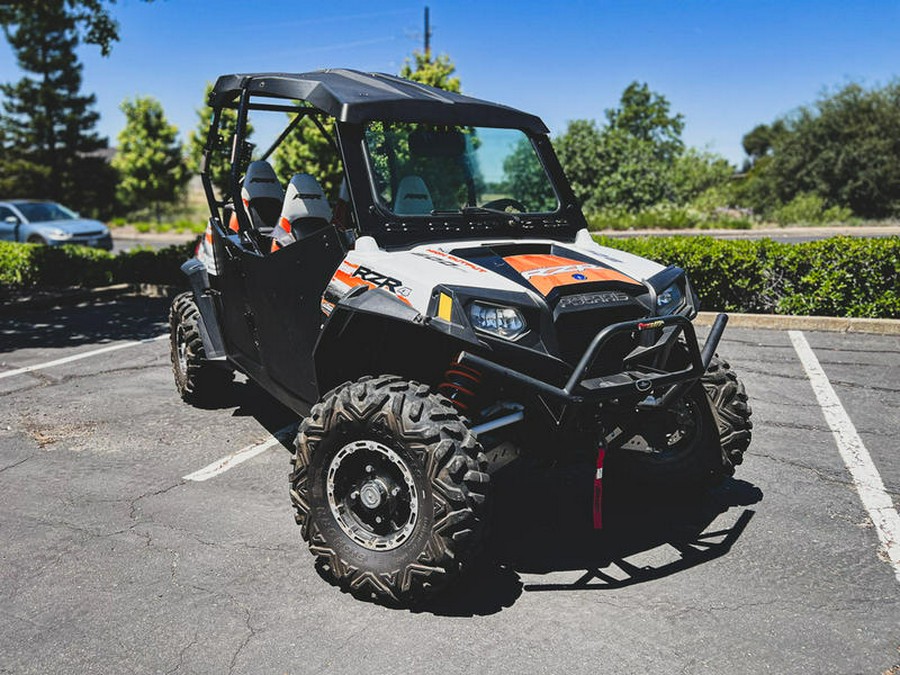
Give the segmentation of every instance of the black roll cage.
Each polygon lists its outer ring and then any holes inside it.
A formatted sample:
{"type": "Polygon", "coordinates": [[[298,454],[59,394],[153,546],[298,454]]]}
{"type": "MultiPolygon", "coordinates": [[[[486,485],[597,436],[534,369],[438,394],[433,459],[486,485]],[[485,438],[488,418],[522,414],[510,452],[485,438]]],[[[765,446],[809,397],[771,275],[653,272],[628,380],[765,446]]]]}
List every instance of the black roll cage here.
{"type": "MultiPolygon", "coordinates": [[[[208,99],[213,112],[200,166],[201,181],[212,216],[211,222],[223,237],[227,236],[223,210],[229,198],[233,200],[240,194],[241,173],[251,147],[244,139],[249,111],[283,112],[296,115],[262,156],[266,159],[303,119],[309,118],[330,142],[339,156],[349,188],[350,210],[361,235],[373,235],[383,249],[398,249],[438,239],[482,239],[486,237],[539,237],[572,242],[577,231],[588,226],[553,150],[547,130],[539,118],[508,107],[444,91],[388,75],[359,73],[355,71],[325,71],[302,74],[227,75],[219,78],[208,99]],[[364,137],[365,124],[372,120],[519,129],[530,139],[559,199],[558,211],[515,220],[518,230],[510,231],[510,219],[482,214],[399,217],[381,208],[372,188],[364,137]],[[231,149],[229,192],[217,200],[208,170],[212,154],[225,141],[218,136],[224,109],[237,110],[237,121],[231,149]],[[303,106],[261,102],[260,98],[302,101],[303,106]],[[331,135],[320,118],[328,116],[334,120],[335,135],[331,135]]],[[[253,228],[244,209],[234,209],[240,232],[248,232],[253,228]]],[[[263,253],[250,236],[246,241],[259,254],[263,253]]]]}
{"type": "MultiPolygon", "coordinates": [[[[214,114],[208,131],[200,165],[200,174],[206,198],[211,211],[219,216],[213,220],[222,235],[226,235],[221,216],[221,210],[227,202],[241,191],[241,174],[244,163],[242,155],[249,148],[244,138],[249,111],[282,112],[295,115],[259,159],[266,160],[293,130],[305,119],[309,118],[340,155],[340,144],[318,118],[327,114],[310,106],[296,105],[283,105],[251,102],[251,95],[249,89],[243,89],[239,99],[214,108],[214,114]],[[229,193],[224,195],[222,201],[216,198],[208,170],[208,166],[212,153],[220,144],[221,139],[218,134],[222,113],[226,109],[237,110],[238,116],[230,157],[230,168],[229,193]]],[[[234,209],[241,231],[246,231],[252,228],[246,213],[243,209],[234,209]]]]}

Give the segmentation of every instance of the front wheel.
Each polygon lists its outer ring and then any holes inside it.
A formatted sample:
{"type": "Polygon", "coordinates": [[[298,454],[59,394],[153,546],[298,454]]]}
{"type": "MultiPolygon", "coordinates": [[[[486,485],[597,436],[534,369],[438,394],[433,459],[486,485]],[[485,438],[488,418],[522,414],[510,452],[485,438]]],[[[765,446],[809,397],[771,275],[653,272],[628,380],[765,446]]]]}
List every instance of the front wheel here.
{"type": "Polygon", "coordinates": [[[454,407],[427,387],[395,376],[380,376],[342,385],[325,396],[301,424],[296,443],[291,495],[301,533],[315,556],[320,573],[331,582],[361,598],[406,604],[423,601],[445,586],[461,570],[483,533],[483,513],[489,478],[482,470],[483,456],[479,445],[454,407]]]}
{"type": "Polygon", "coordinates": [[[743,386],[725,360],[714,357],[706,373],[685,395],[666,410],[639,411],[606,438],[611,451],[609,462],[611,471],[617,470],[638,482],[658,487],[687,488],[714,485],[734,473],[734,467],[741,463],[751,438],[751,409],[743,386]]]}

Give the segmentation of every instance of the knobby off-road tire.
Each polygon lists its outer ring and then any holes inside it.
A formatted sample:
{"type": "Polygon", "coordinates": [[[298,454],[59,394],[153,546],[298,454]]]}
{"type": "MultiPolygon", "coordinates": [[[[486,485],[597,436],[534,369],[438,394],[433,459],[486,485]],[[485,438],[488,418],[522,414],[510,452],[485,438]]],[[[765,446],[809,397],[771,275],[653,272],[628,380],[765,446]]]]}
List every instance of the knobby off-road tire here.
{"type": "Polygon", "coordinates": [[[484,516],[489,480],[480,446],[454,407],[426,386],[394,376],[378,376],[340,385],[315,405],[298,430],[291,483],[291,496],[302,535],[316,559],[319,571],[327,580],[360,598],[405,605],[420,603],[447,585],[471,557],[484,533],[484,516]],[[379,489],[385,500],[369,511],[379,489]],[[385,518],[375,523],[377,512],[385,518]]]}
{"type": "Polygon", "coordinates": [[[223,398],[234,376],[232,371],[226,367],[207,361],[199,329],[200,315],[191,292],[179,294],[173,301],[169,312],[170,336],[170,353],[176,387],[182,399],[190,403],[199,405],[217,402],[223,398]]]}
{"type": "Polygon", "coordinates": [[[613,446],[620,445],[609,456],[610,471],[627,475],[634,482],[661,488],[679,490],[709,487],[734,474],[734,467],[741,463],[751,437],[751,409],[743,386],[725,360],[714,357],[707,371],[698,383],[667,411],[637,413],[622,438],[612,441],[613,446]]]}
{"type": "Polygon", "coordinates": [[[722,455],[722,476],[732,476],[736,466],[742,463],[744,454],[750,443],[752,433],[751,408],[743,383],[739,380],[727,361],[715,355],[701,381],[715,412],[722,455]]]}

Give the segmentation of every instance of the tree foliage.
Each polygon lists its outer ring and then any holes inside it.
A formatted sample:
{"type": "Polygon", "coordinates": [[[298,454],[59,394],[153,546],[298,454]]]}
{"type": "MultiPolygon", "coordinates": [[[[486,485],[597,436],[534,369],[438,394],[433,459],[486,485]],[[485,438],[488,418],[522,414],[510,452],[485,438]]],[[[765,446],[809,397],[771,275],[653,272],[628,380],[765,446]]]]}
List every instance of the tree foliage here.
{"type": "Polygon", "coordinates": [[[691,151],[686,153],[681,139],[684,123],[682,115],[672,113],[667,98],[649,89],[648,85],[632,82],[623,92],[618,107],[605,111],[606,124],[601,127],[594,120],[576,120],[569,123],[565,132],[555,140],[556,149],[576,196],[587,211],[622,210],[633,213],[660,203],[686,203],[707,189],[728,179],[732,171],[726,160],[709,153],[691,151]]]}
{"type": "Polygon", "coordinates": [[[900,81],[881,88],[866,89],[857,84],[851,84],[830,95],[823,96],[812,106],[801,108],[790,116],[776,120],[772,125],[760,125],[744,137],[744,147],[750,157],[753,167],[740,189],[742,197],[755,209],[771,212],[801,195],[816,195],[824,201],[824,207],[844,206],[860,216],[878,218],[900,215],[900,81]]]}
{"type": "Polygon", "coordinates": [[[406,59],[400,73],[400,77],[451,92],[460,93],[461,85],[459,77],[452,77],[456,70],[455,66],[450,59],[449,55],[442,54],[434,58],[430,52],[422,52],[415,50],[412,56],[412,60],[406,59]]]}
{"type": "MultiPolygon", "coordinates": [[[[343,175],[342,164],[337,150],[330,139],[321,132],[311,119],[304,119],[285,140],[279,147],[274,157],[274,169],[283,182],[287,182],[296,173],[308,173],[314,176],[322,186],[325,194],[336,197],[343,175]]],[[[322,117],[320,120],[334,138],[333,126],[328,118],[322,117]]]]}
{"type": "Polygon", "coordinates": [[[646,83],[631,82],[621,95],[619,108],[607,109],[605,114],[610,132],[620,132],[624,137],[647,144],[647,148],[661,161],[670,162],[685,148],[681,136],[684,126],[683,115],[670,113],[670,102],[663,96],[650,90],[646,83]]]}
{"type": "Polygon", "coordinates": [[[177,139],[178,129],[167,122],[161,104],[151,97],[137,97],[133,101],[125,100],[120,106],[126,117],[126,124],[118,137],[119,148],[113,162],[121,177],[118,187],[118,195],[123,204],[132,209],[154,205],[158,219],[161,205],[174,202],[180,197],[189,175],[182,158],[182,148],[177,139]]]}
{"type": "Polygon", "coordinates": [[[110,13],[110,6],[114,5],[117,0],[6,0],[0,3],[0,22],[9,37],[9,30],[13,27],[38,20],[49,12],[61,11],[71,23],[79,38],[85,43],[96,45],[100,48],[102,55],[107,56],[110,52],[113,44],[119,40],[119,26],[110,13]]]}
{"type": "Polygon", "coordinates": [[[81,67],[74,53],[79,41],[75,20],[62,0],[43,0],[30,5],[27,12],[17,6],[5,9],[6,13],[19,10],[16,26],[4,25],[5,34],[15,52],[18,66],[27,74],[17,82],[0,85],[4,97],[0,125],[0,191],[22,197],[49,198],[62,201],[77,209],[108,214],[115,176],[99,152],[108,144],[93,131],[99,116],[93,109],[95,96],[81,94],[81,67]]]}

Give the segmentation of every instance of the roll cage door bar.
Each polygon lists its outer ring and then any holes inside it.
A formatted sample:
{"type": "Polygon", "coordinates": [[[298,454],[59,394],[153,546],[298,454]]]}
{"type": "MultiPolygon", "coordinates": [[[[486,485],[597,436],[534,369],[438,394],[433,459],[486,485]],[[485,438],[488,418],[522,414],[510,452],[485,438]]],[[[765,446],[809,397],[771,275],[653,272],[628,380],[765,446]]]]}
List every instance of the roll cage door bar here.
{"type": "MultiPolygon", "coordinates": [[[[340,142],[325,127],[318,117],[328,115],[312,107],[251,102],[251,92],[244,88],[238,101],[214,108],[213,118],[210,124],[200,164],[200,174],[206,198],[211,211],[216,214],[213,223],[223,237],[227,236],[221,216],[221,210],[230,198],[240,194],[241,171],[245,158],[241,156],[246,151],[245,132],[249,111],[282,112],[295,115],[275,140],[259,159],[266,160],[303,119],[309,118],[334,149],[338,156],[342,156],[340,142]],[[230,177],[229,181],[230,193],[222,196],[222,200],[216,199],[209,173],[209,164],[214,150],[220,145],[219,130],[224,109],[237,110],[238,116],[230,157],[230,177]]],[[[244,210],[236,208],[235,212],[241,231],[248,231],[252,227],[244,210]]]]}

